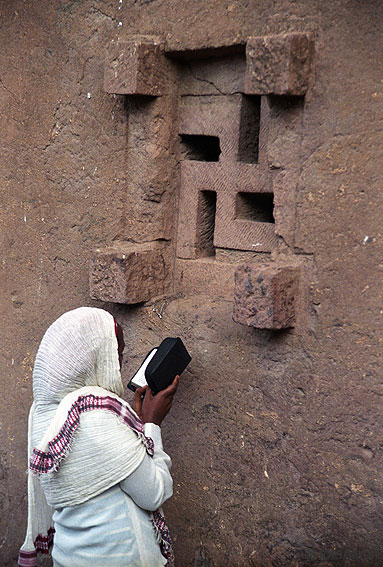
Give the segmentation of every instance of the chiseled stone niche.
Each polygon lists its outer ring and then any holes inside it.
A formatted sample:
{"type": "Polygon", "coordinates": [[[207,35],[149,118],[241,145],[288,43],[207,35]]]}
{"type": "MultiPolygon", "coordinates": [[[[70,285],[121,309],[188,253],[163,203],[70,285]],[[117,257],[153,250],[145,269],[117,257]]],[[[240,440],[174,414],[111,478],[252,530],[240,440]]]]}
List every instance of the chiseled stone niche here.
{"type": "MultiPolygon", "coordinates": [[[[154,37],[135,37],[123,43],[112,42],[107,53],[104,86],[106,92],[133,96],[132,100],[163,100],[162,105],[151,108],[150,127],[144,125],[149,107],[147,101],[141,108],[142,137],[148,136],[147,146],[153,148],[157,133],[149,128],[167,127],[161,146],[174,145],[173,158],[179,161],[179,196],[165,200],[172,204],[169,218],[178,219],[158,240],[143,244],[119,242],[97,252],[91,262],[90,285],[92,299],[125,303],[138,303],[167,292],[206,293],[234,298],[234,321],[259,328],[278,329],[292,327],[295,323],[295,296],[298,292],[296,269],[279,263],[278,253],[281,246],[294,251],[295,189],[299,172],[299,147],[304,95],[310,87],[314,43],[309,33],[289,33],[271,36],[250,37],[242,44],[185,51],[168,51],[164,42],[154,37]],[[257,267],[257,253],[274,255],[267,268],[257,267]],[[245,266],[236,270],[242,258],[245,266]],[[226,260],[221,259],[226,250],[226,260]]],[[[147,159],[156,159],[152,150],[147,159]]],[[[142,181],[145,185],[145,169],[142,181]]]]}

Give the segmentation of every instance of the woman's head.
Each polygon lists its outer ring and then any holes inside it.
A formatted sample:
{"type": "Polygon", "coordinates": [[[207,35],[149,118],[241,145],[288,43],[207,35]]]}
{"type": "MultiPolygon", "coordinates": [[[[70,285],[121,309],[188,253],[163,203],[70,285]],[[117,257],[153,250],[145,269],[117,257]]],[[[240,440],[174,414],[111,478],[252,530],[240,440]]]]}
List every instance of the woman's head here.
{"type": "Polygon", "coordinates": [[[33,391],[36,404],[53,403],[59,403],[65,395],[84,386],[100,386],[122,396],[123,390],[120,371],[119,353],[123,345],[122,329],[118,332],[122,336],[117,340],[116,332],[117,326],[112,315],[104,310],[90,307],[82,307],[61,315],[47,330],[40,344],[36,357],[33,374],[33,391]]]}

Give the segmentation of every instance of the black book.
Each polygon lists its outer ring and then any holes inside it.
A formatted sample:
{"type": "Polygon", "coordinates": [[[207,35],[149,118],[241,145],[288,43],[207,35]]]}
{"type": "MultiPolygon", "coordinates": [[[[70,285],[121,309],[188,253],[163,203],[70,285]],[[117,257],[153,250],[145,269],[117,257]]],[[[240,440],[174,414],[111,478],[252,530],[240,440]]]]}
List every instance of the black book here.
{"type": "Polygon", "coordinates": [[[173,381],[176,375],[181,375],[191,360],[191,358],[182,341],[179,337],[176,338],[166,337],[159,346],[151,351],[147,356],[139,369],[130,381],[128,387],[134,391],[139,387],[148,385],[154,394],[168,387],[173,381]]]}

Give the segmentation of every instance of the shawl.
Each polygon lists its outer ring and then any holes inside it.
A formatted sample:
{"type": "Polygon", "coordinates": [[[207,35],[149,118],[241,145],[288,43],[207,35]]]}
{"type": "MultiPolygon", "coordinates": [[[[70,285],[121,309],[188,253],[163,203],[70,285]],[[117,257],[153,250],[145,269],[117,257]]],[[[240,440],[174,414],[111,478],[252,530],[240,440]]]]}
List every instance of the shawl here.
{"type": "MultiPolygon", "coordinates": [[[[52,517],[55,508],[78,505],[94,497],[126,478],[140,465],[146,454],[153,455],[153,440],[144,435],[142,422],[130,406],[120,397],[123,391],[118,356],[118,347],[113,316],[102,309],[83,307],[66,313],[54,322],[45,333],[38,350],[33,371],[33,390],[34,400],[29,414],[28,427],[28,520],[26,537],[19,554],[19,567],[37,567],[37,552],[48,553],[54,538],[54,527],[52,517]],[[88,412],[98,412],[97,420],[90,429],[84,416],[88,412]]],[[[161,510],[151,513],[153,526],[163,555],[167,558],[170,567],[174,560],[169,532],[161,510]]]]}

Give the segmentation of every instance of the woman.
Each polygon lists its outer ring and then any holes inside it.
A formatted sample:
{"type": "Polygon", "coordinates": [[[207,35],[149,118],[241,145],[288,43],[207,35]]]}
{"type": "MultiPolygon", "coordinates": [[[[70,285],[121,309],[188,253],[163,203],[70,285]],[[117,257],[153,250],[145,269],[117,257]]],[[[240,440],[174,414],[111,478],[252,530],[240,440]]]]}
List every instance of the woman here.
{"type": "Polygon", "coordinates": [[[121,397],[123,393],[120,366],[124,344],[122,330],[108,312],[100,309],[83,307],[64,314],[47,330],[38,349],[33,372],[33,391],[34,399],[29,418],[28,526],[26,539],[19,553],[19,566],[26,567],[37,565],[37,552],[47,553],[53,543],[52,558],[55,567],[149,567],[172,566],[174,561],[169,533],[159,508],[172,494],[172,480],[169,472],[171,461],[162,448],[160,424],[168,412],[178,385],[178,376],[167,389],[154,396],[149,390],[140,389],[136,392],[132,409],[121,397]]]}

